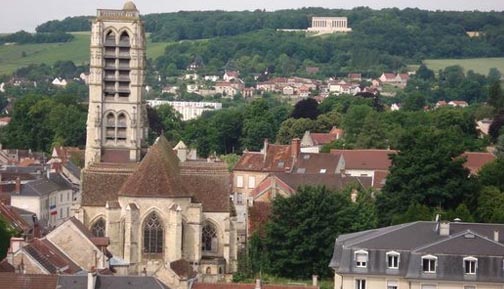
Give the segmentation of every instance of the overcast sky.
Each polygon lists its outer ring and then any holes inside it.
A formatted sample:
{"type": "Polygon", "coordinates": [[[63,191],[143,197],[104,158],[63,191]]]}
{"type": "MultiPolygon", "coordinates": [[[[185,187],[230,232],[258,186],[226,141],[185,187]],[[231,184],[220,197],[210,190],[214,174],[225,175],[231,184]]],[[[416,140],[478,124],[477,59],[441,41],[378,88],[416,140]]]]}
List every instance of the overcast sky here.
{"type": "MultiPolygon", "coordinates": [[[[493,10],[504,11],[504,0],[440,0],[436,1],[430,0],[354,0],[350,1],[324,0],[206,0],[184,0],[180,1],[174,0],[136,0],[135,3],[142,14],[154,13],[171,12],[182,10],[246,10],[265,9],[269,11],[280,9],[308,7],[341,8],[347,9],[359,6],[368,6],[375,9],[390,7],[396,7],[400,8],[413,7],[432,10],[473,10],[488,11],[493,10]]],[[[69,16],[94,15],[97,8],[120,9],[125,1],[121,0],[1,0],[3,4],[0,10],[0,32],[14,32],[19,30],[34,31],[36,26],[46,21],[56,19],[62,19],[69,16]]]]}

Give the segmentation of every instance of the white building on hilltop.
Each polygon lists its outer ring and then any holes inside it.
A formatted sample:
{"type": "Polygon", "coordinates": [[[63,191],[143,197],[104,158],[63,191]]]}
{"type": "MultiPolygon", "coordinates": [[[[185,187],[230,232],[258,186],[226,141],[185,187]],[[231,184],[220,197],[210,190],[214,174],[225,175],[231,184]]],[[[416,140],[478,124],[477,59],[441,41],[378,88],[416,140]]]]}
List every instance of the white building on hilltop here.
{"type": "Polygon", "coordinates": [[[153,108],[157,107],[164,104],[169,104],[177,111],[182,114],[182,120],[185,121],[197,118],[201,116],[204,111],[217,110],[222,109],[222,104],[213,102],[199,102],[177,101],[171,101],[155,99],[156,100],[147,100],[147,104],[153,108]]]}
{"type": "Polygon", "coordinates": [[[344,32],[350,32],[352,29],[348,27],[348,22],[347,17],[312,17],[312,26],[306,31],[312,32],[323,33],[344,32]]]}

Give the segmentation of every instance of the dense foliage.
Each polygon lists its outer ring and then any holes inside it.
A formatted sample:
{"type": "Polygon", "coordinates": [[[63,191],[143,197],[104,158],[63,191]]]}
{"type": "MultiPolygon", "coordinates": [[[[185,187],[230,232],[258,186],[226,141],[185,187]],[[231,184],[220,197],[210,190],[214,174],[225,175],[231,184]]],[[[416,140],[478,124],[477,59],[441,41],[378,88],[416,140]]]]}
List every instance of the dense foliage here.
{"type": "Polygon", "coordinates": [[[62,20],[52,20],[42,24],[36,27],[36,32],[40,33],[55,32],[73,32],[86,31],[90,31],[91,27],[91,17],[87,16],[78,16],[76,17],[68,17],[62,20]]]}
{"type": "Polygon", "coordinates": [[[263,240],[256,240],[256,244],[251,245],[250,250],[263,249],[259,252],[255,252],[255,259],[262,260],[262,264],[256,264],[251,270],[259,273],[259,269],[290,278],[307,278],[313,274],[317,274],[327,277],[331,274],[328,265],[333,250],[334,237],[342,233],[373,228],[376,226],[376,212],[371,200],[366,192],[362,192],[356,203],[351,203],[349,191],[337,192],[329,190],[324,187],[305,187],[299,189],[297,194],[289,198],[277,197],[273,202],[271,217],[266,227],[266,231],[263,240]]]}
{"type": "Polygon", "coordinates": [[[23,31],[18,32],[14,33],[3,36],[0,36],[0,45],[7,43],[27,44],[40,43],[49,43],[68,42],[72,40],[74,36],[70,34],[61,32],[41,33],[36,33],[34,34],[23,31]]]}

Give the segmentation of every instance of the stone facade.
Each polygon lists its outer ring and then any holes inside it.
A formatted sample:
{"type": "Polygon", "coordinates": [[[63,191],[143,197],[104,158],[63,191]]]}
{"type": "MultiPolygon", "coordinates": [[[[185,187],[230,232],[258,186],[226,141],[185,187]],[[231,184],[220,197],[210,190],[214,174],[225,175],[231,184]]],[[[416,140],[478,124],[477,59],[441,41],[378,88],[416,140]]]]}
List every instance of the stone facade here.
{"type": "Polygon", "coordinates": [[[87,124],[87,139],[85,157],[87,166],[93,162],[107,161],[114,162],[139,161],[141,157],[141,152],[147,132],[146,113],[143,99],[145,71],[145,37],[143,23],[140,19],[140,13],[133,7],[126,7],[122,10],[98,10],[96,19],[92,22],[90,61],[89,90],[89,108],[87,124]]]}
{"type": "Polygon", "coordinates": [[[350,32],[352,29],[348,27],[348,22],[347,17],[312,17],[312,26],[308,28],[308,32],[328,33],[337,32],[350,32]]]}

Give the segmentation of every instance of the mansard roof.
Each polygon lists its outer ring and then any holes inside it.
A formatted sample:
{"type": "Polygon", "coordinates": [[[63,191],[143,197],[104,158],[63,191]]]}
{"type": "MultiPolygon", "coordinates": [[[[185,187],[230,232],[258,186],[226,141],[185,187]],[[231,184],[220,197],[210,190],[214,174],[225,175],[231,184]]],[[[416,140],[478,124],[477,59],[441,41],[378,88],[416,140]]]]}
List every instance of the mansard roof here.
{"type": "Polygon", "coordinates": [[[155,197],[191,197],[181,180],[178,163],[179,161],[168,142],[162,135],[156,141],[151,147],[146,155],[139,165],[135,172],[126,180],[119,191],[119,196],[155,197]]]}
{"type": "Polygon", "coordinates": [[[338,273],[400,276],[413,279],[431,279],[461,281],[468,280],[482,282],[504,282],[504,273],[502,266],[504,259],[504,241],[499,236],[500,232],[504,232],[504,224],[488,224],[455,222],[442,225],[436,222],[427,222],[421,221],[354,233],[341,235],[336,239],[333,256],[330,265],[338,273]],[[422,272],[422,256],[431,255],[437,258],[436,273],[426,273],[422,272]],[[469,277],[465,274],[463,265],[465,257],[473,257],[477,259],[477,271],[475,275],[469,277]],[[365,250],[368,254],[368,262],[365,268],[356,267],[354,253],[360,250],[365,250]],[[387,253],[392,251],[399,253],[399,268],[391,271],[387,266],[387,253]],[[440,233],[440,226],[445,226],[446,235],[440,233]]]}

